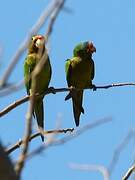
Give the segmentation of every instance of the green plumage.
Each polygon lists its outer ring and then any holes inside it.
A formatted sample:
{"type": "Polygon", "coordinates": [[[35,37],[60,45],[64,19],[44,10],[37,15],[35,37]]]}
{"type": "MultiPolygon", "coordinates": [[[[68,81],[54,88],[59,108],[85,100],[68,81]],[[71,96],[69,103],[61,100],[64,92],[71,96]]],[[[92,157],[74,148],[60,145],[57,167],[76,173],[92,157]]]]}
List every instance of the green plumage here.
{"type": "MultiPolygon", "coordinates": [[[[28,96],[29,95],[31,95],[33,91],[33,86],[34,86],[33,82],[34,82],[32,78],[31,79],[31,74],[40,60],[43,58],[46,58],[45,54],[46,52],[47,53],[45,49],[45,41],[44,37],[40,35],[35,35],[37,36],[33,36],[29,46],[28,53],[28,54],[25,60],[24,67],[24,76],[25,84],[28,96]]],[[[41,95],[47,90],[51,77],[51,67],[50,63],[49,56],[46,54],[47,56],[46,62],[45,63],[38,75],[36,77],[36,84],[35,93],[37,93],[40,95],[41,95]]],[[[44,113],[43,100],[44,96],[36,97],[34,104],[34,110],[33,114],[35,118],[36,115],[37,122],[39,127],[44,128],[44,113]]],[[[42,140],[44,140],[44,138],[45,137],[41,136],[42,140]]]]}
{"type": "MultiPolygon", "coordinates": [[[[74,87],[78,89],[83,89],[88,87],[92,88],[92,81],[94,77],[94,62],[92,59],[92,53],[96,51],[96,50],[92,43],[88,42],[83,42],[85,43],[81,43],[76,46],[73,52],[73,58],[67,60],[66,63],[65,68],[66,72],[66,76],[68,87],[74,87]]],[[[81,113],[84,113],[84,110],[82,106],[83,96],[83,90],[79,90],[81,91],[72,91],[66,96],[65,100],[72,98],[73,108],[74,117],[76,126],[79,126],[80,116],[81,113]]]]}

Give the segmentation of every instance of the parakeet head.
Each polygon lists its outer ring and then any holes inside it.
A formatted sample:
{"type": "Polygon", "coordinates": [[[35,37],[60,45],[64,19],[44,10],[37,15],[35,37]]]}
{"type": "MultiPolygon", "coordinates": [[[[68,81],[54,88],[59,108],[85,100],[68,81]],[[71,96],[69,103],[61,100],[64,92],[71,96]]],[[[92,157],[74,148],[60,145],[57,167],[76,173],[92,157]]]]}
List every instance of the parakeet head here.
{"type": "Polygon", "coordinates": [[[29,44],[29,53],[36,53],[41,50],[44,50],[45,48],[45,37],[41,35],[36,35],[32,36],[32,37],[29,44]]]}
{"type": "Polygon", "coordinates": [[[73,55],[76,56],[81,56],[90,55],[91,56],[95,51],[96,53],[96,49],[92,42],[88,41],[80,43],[74,48],[73,53],[73,55]]]}

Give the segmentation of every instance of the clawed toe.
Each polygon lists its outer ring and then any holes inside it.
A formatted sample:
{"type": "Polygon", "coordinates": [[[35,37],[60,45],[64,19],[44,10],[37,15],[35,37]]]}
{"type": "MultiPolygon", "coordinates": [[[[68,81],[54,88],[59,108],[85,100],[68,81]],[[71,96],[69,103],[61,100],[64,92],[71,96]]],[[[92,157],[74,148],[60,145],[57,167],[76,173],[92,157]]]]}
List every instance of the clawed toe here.
{"type": "Polygon", "coordinates": [[[51,90],[51,93],[56,94],[55,88],[53,87],[50,87],[48,88],[50,92],[51,90]]]}
{"type": "Polygon", "coordinates": [[[92,86],[93,91],[96,91],[97,89],[97,88],[93,83],[92,86]]]}

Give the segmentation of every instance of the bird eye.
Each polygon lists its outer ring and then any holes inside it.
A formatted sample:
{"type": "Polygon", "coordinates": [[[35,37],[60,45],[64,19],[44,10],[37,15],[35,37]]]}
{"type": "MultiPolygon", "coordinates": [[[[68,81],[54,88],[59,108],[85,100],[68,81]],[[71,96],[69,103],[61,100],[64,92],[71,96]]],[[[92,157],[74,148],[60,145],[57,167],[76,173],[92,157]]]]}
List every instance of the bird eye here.
{"type": "Polygon", "coordinates": [[[34,36],[33,36],[31,39],[31,42],[32,40],[34,44],[37,40],[34,36]]]}

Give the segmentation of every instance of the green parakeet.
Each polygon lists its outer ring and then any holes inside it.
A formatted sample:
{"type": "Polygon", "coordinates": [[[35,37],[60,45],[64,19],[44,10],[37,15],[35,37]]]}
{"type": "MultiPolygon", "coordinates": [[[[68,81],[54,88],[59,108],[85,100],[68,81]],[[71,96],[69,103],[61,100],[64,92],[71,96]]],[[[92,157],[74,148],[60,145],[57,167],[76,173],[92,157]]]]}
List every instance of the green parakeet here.
{"type": "MultiPolygon", "coordinates": [[[[92,82],[95,73],[94,66],[94,62],[92,58],[92,55],[95,51],[96,53],[96,48],[94,46],[92,42],[90,42],[86,41],[88,42],[83,42],[78,44],[74,49],[73,52],[73,56],[71,59],[67,59],[65,67],[66,72],[66,76],[68,87],[73,87],[79,89],[87,88],[88,87],[92,88],[93,87],[92,82]]],[[[79,126],[80,118],[80,114],[83,113],[84,115],[84,110],[82,105],[83,97],[83,90],[79,90],[81,91],[71,91],[65,98],[65,100],[72,98],[73,108],[74,117],[76,126],[79,126]]]]}
{"type": "MultiPolygon", "coordinates": [[[[45,53],[48,53],[47,52],[45,46],[45,37],[41,35],[37,35],[33,36],[29,44],[28,50],[28,54],[25,60],[24,65],[24,76],[25,84],[28,96],[29,95],[31,95],[33,90],[33,79],[31,78],[31,74],[34,69],[38,63],[42,58],[46,58],[45,53]]],[[[37,93],[40,95],[41,95],[47,90],[51,77],[51,66],[49,58],[50,57],[46,54],[47,56],[47,58],[44,65],[39,73],[36,78],[36,84],[35,93],[37,93]]],[[[36,117],[38,126],[40,128],[44,128],[44,113],[43,100],[44,96],[40,96],[35,98],[33,116],[36,117]]],[[[44,136],[41,135],[42,141],[44,141],[44,136]]]]}

